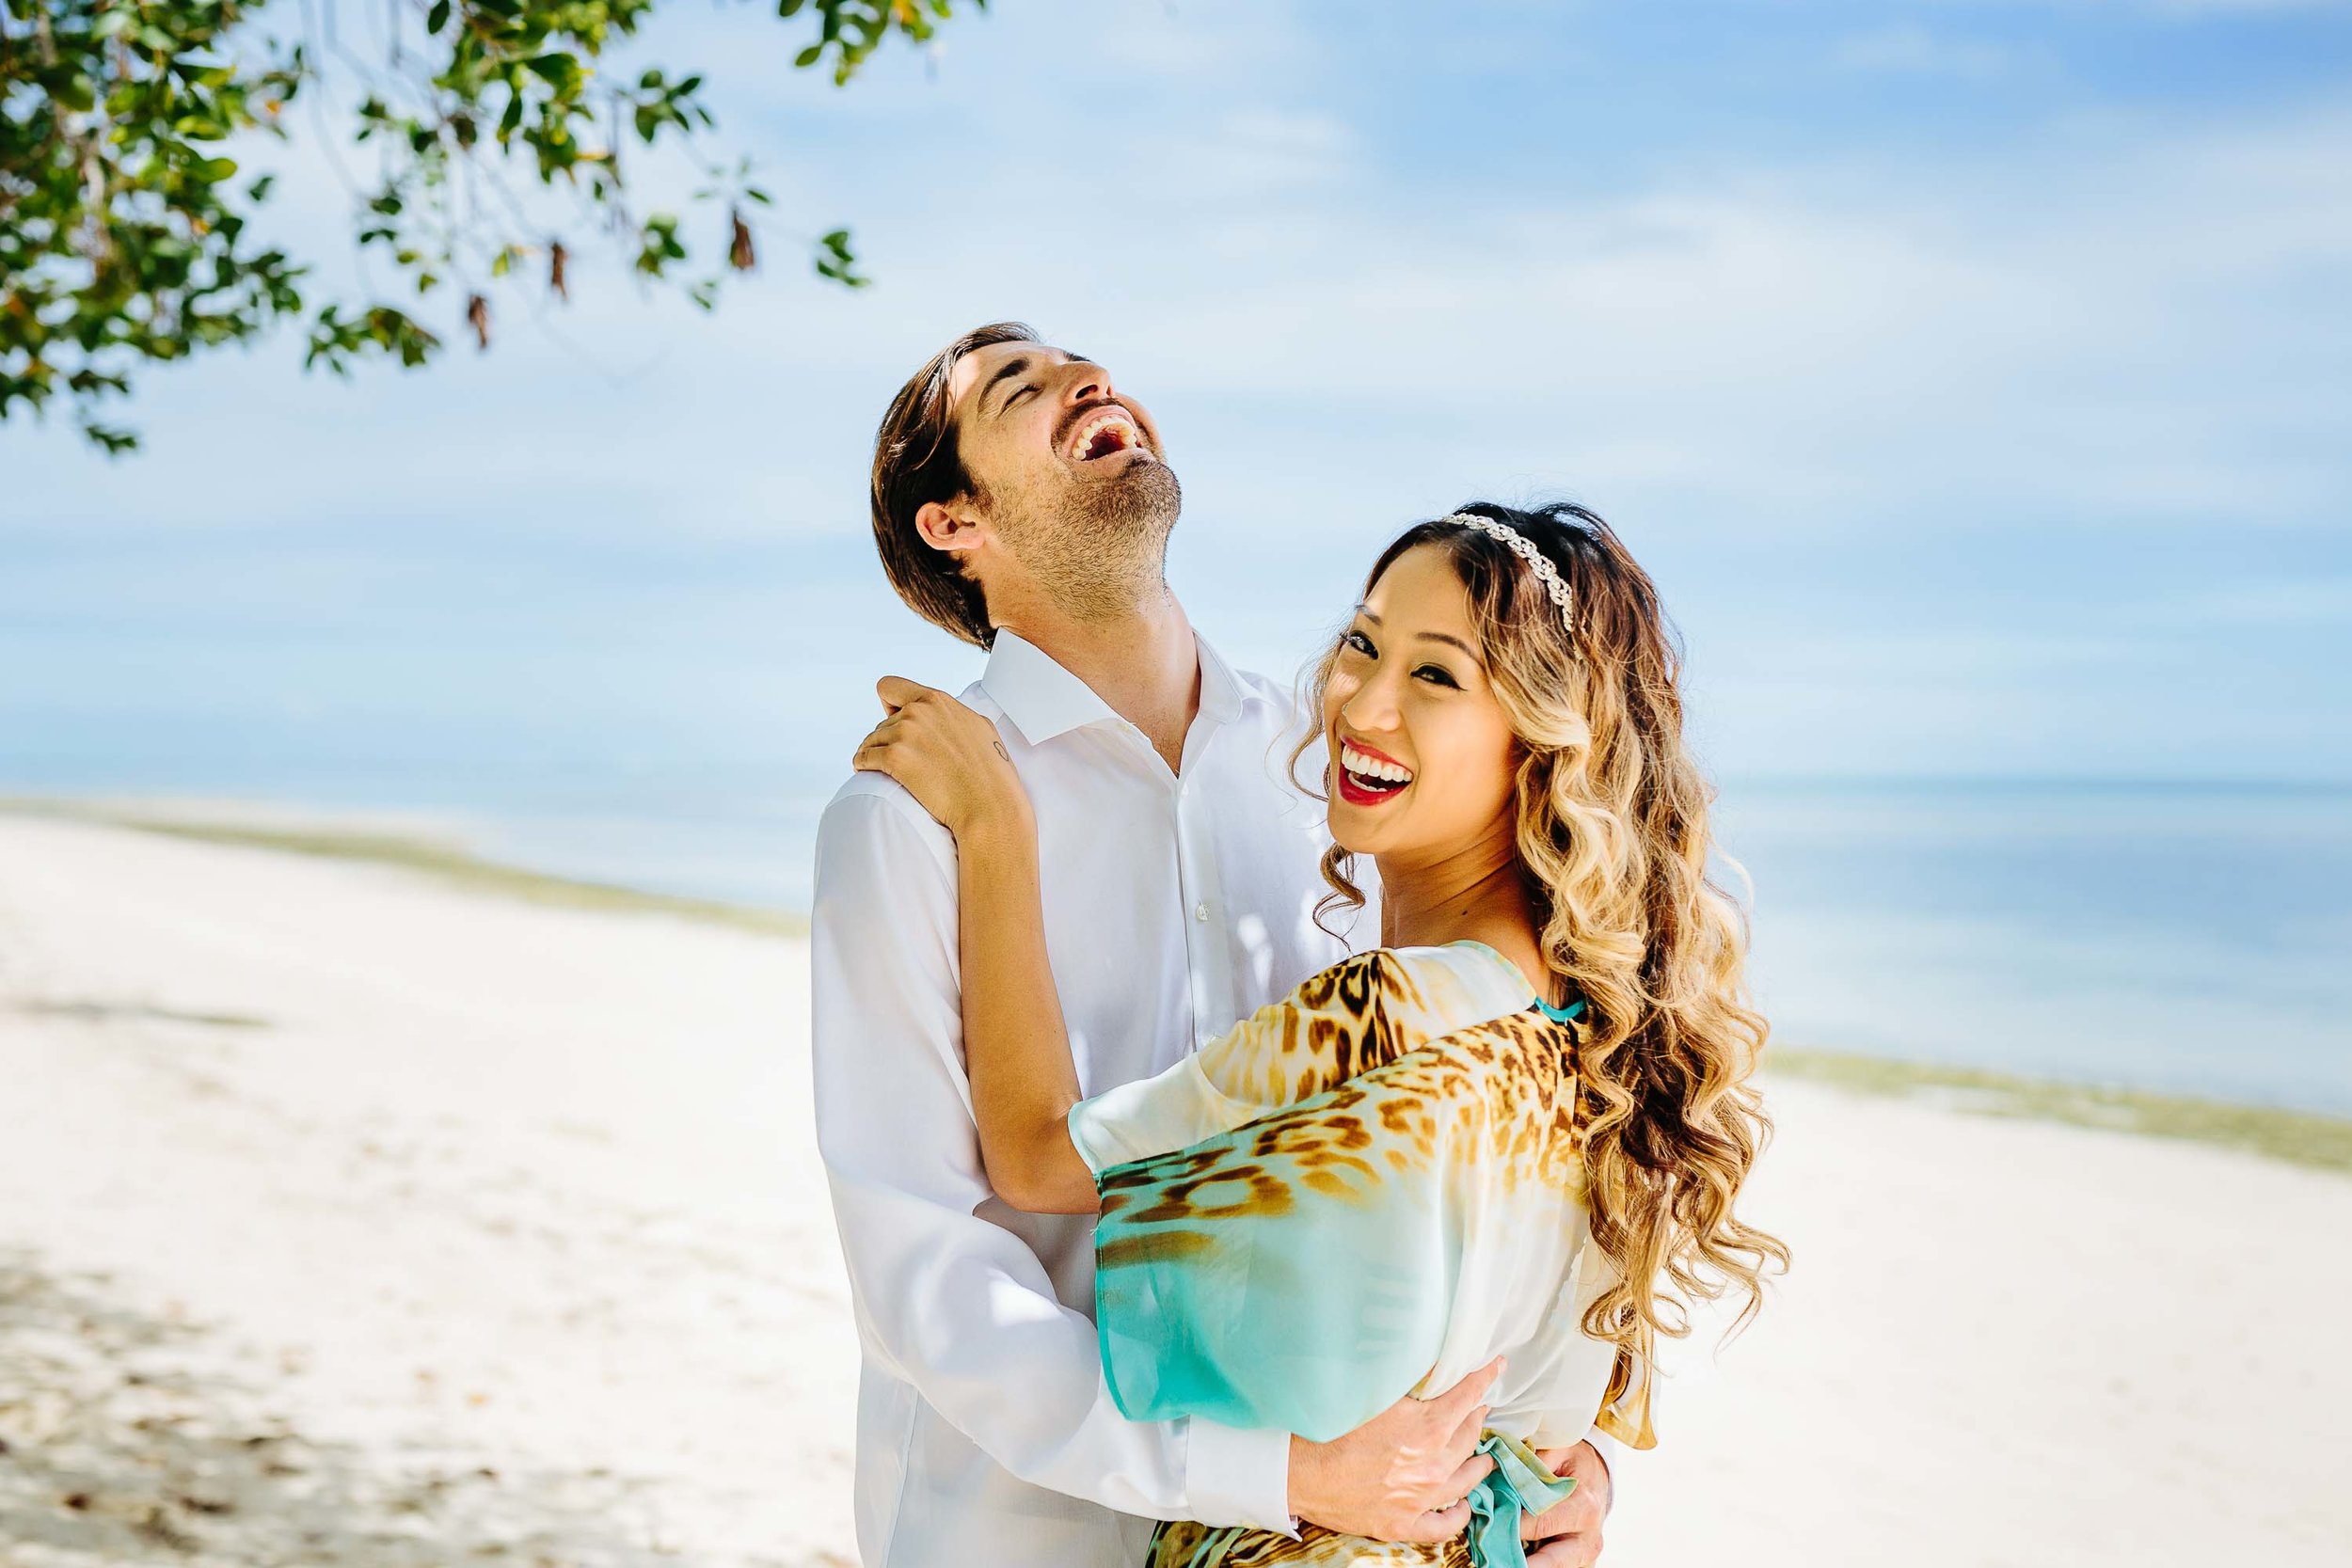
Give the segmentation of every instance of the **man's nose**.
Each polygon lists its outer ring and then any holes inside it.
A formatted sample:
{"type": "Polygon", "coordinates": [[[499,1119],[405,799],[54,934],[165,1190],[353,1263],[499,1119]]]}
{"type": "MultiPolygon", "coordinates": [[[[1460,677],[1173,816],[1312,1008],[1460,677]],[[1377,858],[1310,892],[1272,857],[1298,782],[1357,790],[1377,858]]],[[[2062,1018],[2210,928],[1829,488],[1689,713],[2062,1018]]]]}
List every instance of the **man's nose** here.
{"type": "Polygon", "coordinates": [[[1084,361],[1073,361],[1067,367],[1070,372],[1062,399],[1066,405],[1073,406],[1115,399],[1116,392],[1107,371],[1098,365],[1084,361]]]}

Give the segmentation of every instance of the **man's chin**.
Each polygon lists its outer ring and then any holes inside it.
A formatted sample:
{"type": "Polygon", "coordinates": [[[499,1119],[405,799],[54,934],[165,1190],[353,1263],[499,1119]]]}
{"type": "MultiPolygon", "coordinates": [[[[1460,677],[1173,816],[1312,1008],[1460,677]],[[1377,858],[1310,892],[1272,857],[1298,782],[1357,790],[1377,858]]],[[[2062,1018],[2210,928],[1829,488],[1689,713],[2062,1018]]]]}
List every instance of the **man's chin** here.
{"type": "Polygon", "coordinates": [[[1130,534],[1165,536],[1173,527],[1181,509],[1181,486],[1172,469],[1157,460],[1146,456],[1125,462],[1120,471],[1080,489],[1080,504],[1097,523],[1130,534]]]}

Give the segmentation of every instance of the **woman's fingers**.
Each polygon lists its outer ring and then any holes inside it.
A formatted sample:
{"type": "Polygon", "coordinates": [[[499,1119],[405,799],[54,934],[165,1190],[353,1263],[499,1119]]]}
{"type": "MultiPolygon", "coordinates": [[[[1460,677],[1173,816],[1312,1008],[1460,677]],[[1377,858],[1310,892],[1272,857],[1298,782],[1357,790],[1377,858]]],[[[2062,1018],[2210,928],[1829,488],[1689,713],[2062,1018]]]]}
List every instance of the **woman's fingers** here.
{"type": "Polygon", "coordinates": [[[936,690],[913,680],[893,675],[883,675],[877,683],[877,694],[886,709],[896,712],[916,698],[928,694],[937,694],[936,690]]]}
{"type": "Polygon", "coordinates": [[[852,769],[882,772],[897,778],[898,772],[893,752],[902,734],[896,717],[882,721],[861,741],[852,755],[852,769]]]}

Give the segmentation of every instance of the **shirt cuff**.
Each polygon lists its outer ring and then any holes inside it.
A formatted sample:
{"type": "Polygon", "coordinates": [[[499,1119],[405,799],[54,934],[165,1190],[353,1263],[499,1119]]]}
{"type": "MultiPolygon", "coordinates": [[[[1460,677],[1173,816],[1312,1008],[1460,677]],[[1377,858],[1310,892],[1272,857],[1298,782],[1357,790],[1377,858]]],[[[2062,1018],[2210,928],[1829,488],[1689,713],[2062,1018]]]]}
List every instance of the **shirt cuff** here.
{"type": "Polygon", "coordinates": [[[1246,1526],[1295,1537],[1297,1523],[1288,1511],[1288,1468],[1290,1433],[1279,1430],[1232,1428],[1197,1418],[1190,1418],[1186,1463],[1186,1495],[1194,1515],[1204,1524],[1246,1526]]]}

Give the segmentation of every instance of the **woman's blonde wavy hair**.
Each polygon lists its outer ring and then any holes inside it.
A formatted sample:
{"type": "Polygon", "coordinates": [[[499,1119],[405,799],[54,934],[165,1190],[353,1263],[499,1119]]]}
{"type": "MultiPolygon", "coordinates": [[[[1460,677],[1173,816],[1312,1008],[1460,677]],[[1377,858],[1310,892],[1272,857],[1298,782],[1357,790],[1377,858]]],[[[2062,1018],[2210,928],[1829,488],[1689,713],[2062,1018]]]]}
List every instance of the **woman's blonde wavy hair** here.
{"type": "MultiPolygon", "coordinates": [[[[1366,594],[1403,553],[1425,543],[1445,549],[1468,592],[1490,683],[1517,736],[1517,847],[1546,958],[1593,1008],[1592,1035],[1580,1059],[1587,1196],[1594,1240],[1615,1268],[1613,1285],[1586,1310],[1581,1328],[1649,1363],[1655,1335],[1686,1336],[1691,1304],[1736,1291],[1746,1296],[1736,1328],[1759,1309],[1767,1265],[1787,1268],[1786,1244],[1734,1216],[1734,1202],[1772,1128],[1752,1080],[1769,1026],[1749,1003],[1742,973],[1748,934],[1743,909],[1708,876],[1708,806],[1715,793],[1683,743],[1678,643],[1649,578],[1601,517],[1565,502],[1529,512],[1478,502],[1460,510],[1513,528],[1550,559],[1573,595],[1573,633],[1529,565],[1486,532],[1441,519],[1410,528],[1383,552],[1367,578],[1366,594]]],[[[1335,846],[1326,853],[1324,914],[1364,904],[1349,853],[1335,846]]],[[[1308,671],[1306,714],[1321,716],[1338,643],[1308,671]]],[[[1292,756],[1324,744],[1318,726],[1292,756]]]]}

